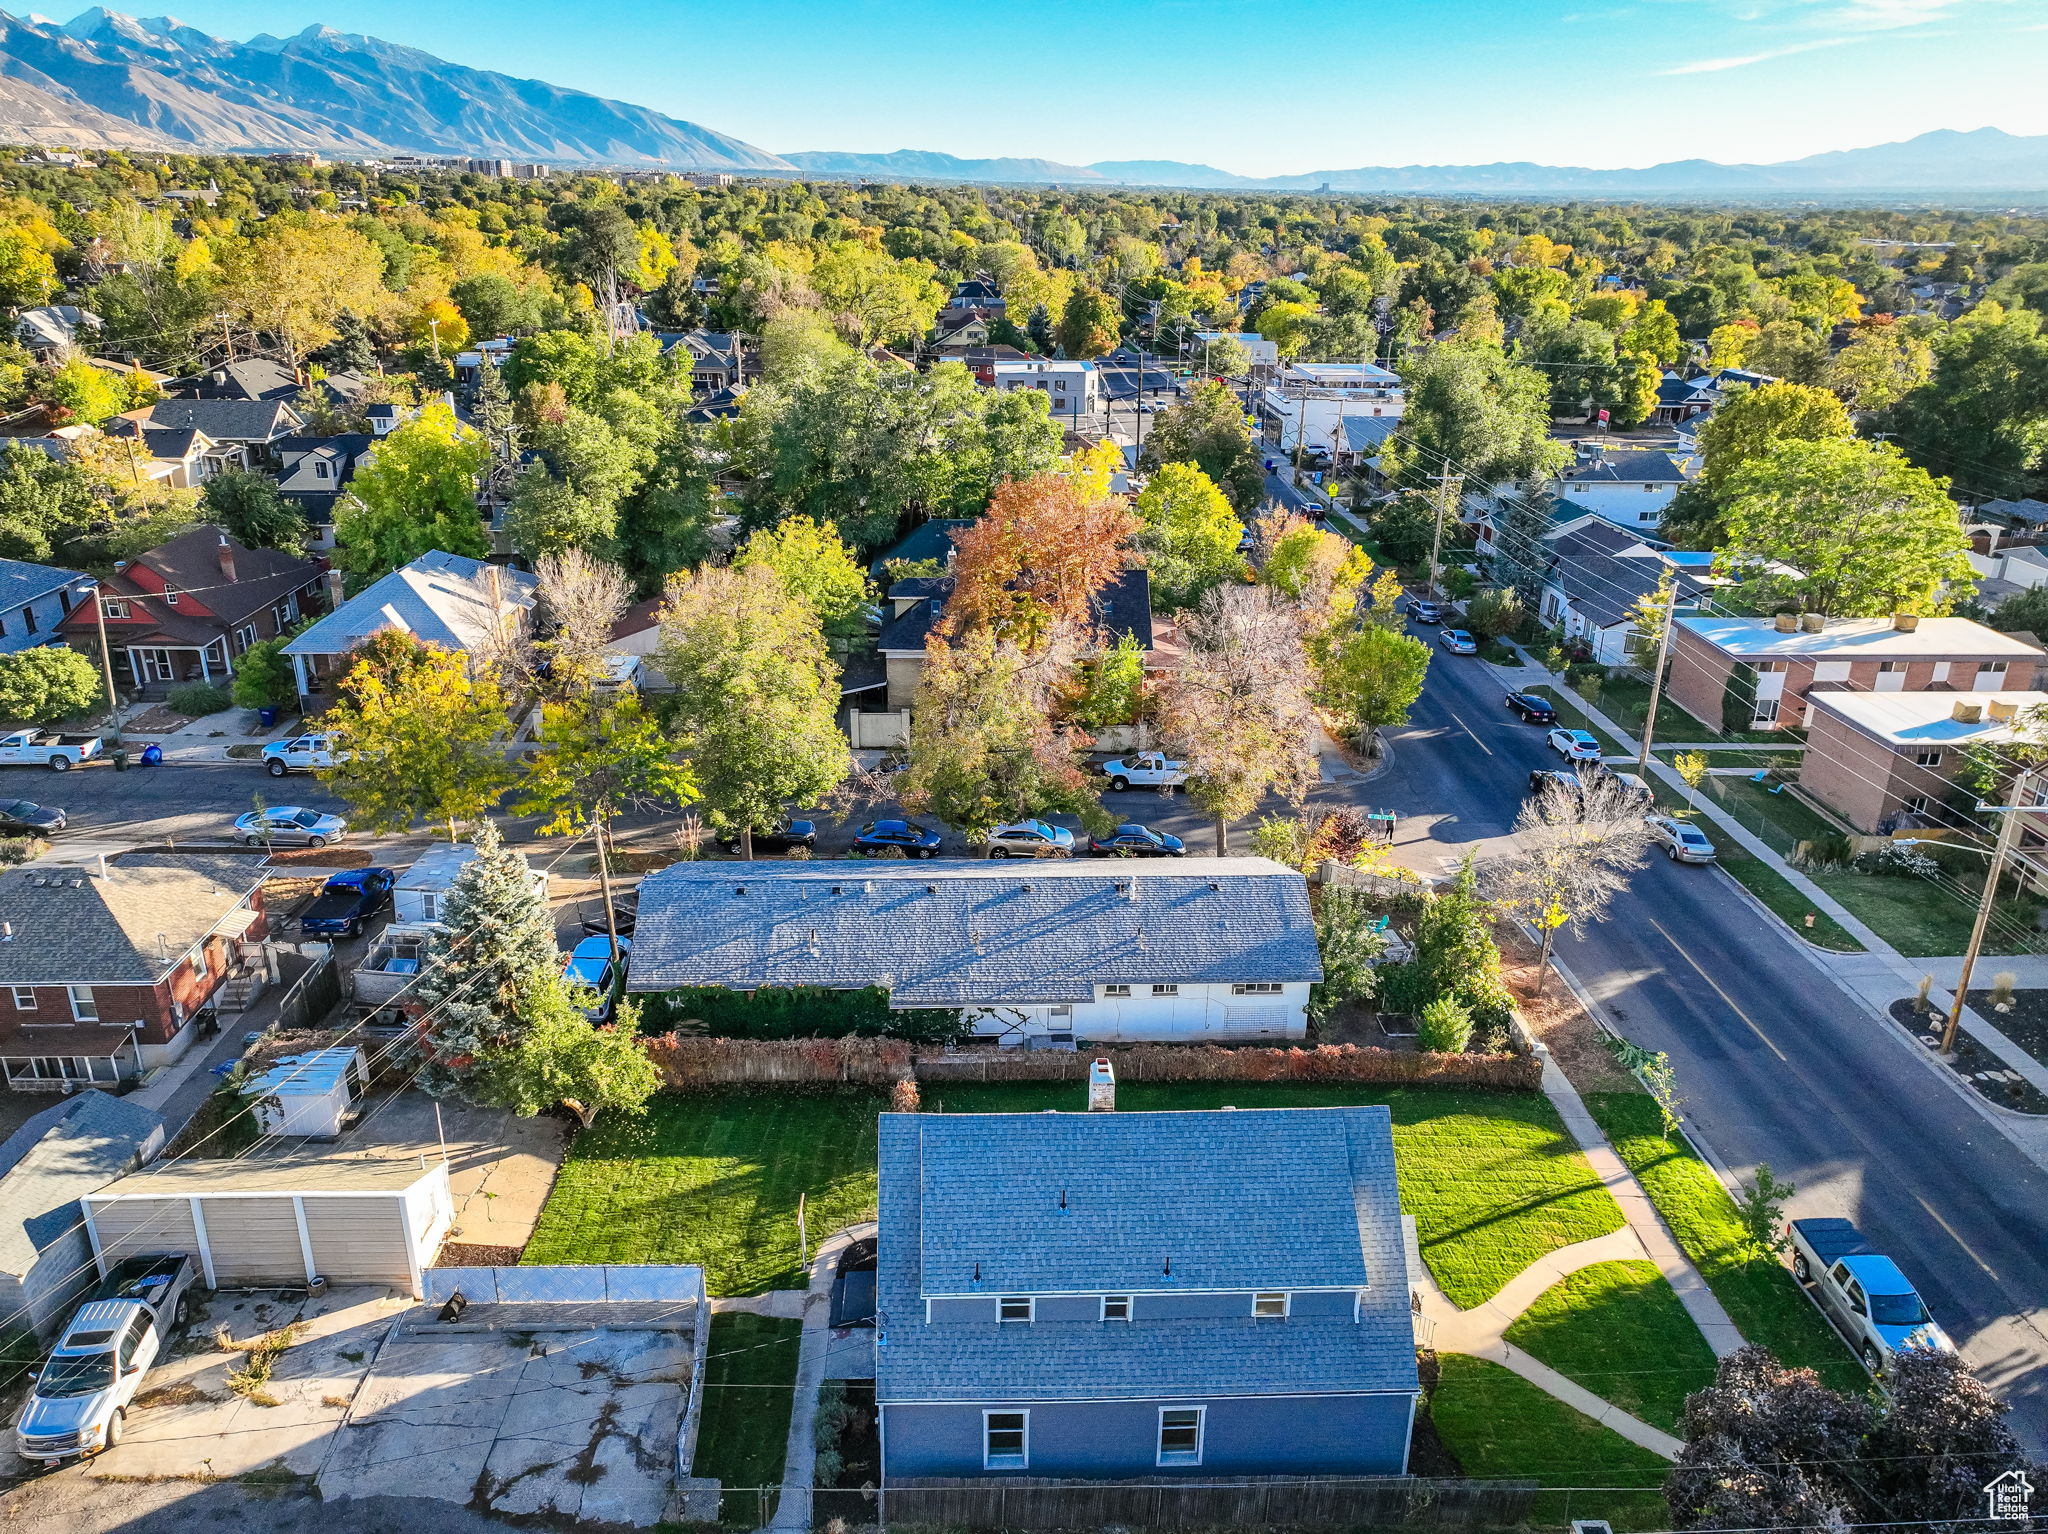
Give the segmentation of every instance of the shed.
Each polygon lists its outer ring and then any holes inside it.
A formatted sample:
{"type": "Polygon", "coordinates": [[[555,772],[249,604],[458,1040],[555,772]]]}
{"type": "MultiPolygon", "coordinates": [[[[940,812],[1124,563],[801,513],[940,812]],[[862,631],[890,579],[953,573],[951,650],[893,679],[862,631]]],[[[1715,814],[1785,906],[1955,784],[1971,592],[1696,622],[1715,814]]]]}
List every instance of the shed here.
{"type": "Polygon", "coordinates": [[[245,1085],[244,1094],[253,1099],[260,1129],[266,1134],[334,1138],[353,1119],[367,1083],[367,1064],[361,1047],[343,1046],[283,1057],[245,1085]]]}
{"type": "Polygon", "coordinates": [[[187,1160],[124,1178],[83,1199],[88,1234],[102,1275],[130,1256],[177,1251],[197,1253],[208,1286],[226,1288],[297,1287],[319,1276],[336,1283],[385,1284],[421,1298],[424,1273],[453,1219],[447,1164],[425,1148],[417,1153],[311,1154],[250,1161],[187,1160]]]}
{"type": "MultiPolygon", "coordinates": [[[[435,846],[400,873],[393,887],[393,924],[439,923],[442,919],[445,898],[463,867],[476,857],[476,849],[470,844],[435,846]]],[[[534,870],[531,875],[544,896],[549,876],[545,870],[534,870]]]]}

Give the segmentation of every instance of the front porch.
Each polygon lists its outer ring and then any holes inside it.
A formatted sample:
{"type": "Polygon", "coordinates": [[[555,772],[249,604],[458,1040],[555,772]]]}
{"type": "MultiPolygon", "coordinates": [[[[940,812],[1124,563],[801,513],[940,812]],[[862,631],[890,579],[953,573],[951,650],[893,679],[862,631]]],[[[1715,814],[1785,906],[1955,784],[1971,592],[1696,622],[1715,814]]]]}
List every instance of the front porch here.
{"type": "Polygon", "coordinates": [[[125,682],[128,690],[139,698],[162,697],[170,687],[189,682],[210,682],[228,679],[234,674],[225,636],[200,644],[130,644],[116,647],[119,666],[126,671],[125,682]]]}

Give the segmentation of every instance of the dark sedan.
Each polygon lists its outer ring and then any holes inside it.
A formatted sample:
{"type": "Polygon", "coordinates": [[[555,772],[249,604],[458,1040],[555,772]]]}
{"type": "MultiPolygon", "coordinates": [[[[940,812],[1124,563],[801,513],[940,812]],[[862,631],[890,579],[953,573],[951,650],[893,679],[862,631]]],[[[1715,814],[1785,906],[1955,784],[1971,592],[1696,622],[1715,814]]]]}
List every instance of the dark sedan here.
{"type": "Polygon", "coordinates": [[[1584,785],[1579,775],[1571,771],[1537,770],[1529,773],[1528,790],[1532,796],[1547,792],[1563,792],[1577,796],[1584,793],[1584,785]]]}
{"type": "Polygon", "coordinates": [[[1128,823],[1117,826],[1108,836],[1090,837],[1089,852],[1097,856],[1147,857],[1177,857],[1185,855],[1183,840],[1169,834],[1157,832],[1141,824],[1128,823]]]}
{"type": "Polygon", "coordinates": [[[1523,692],[1511,692],[1505,695],[1505,706],[1511,711],[1516,713],[1526,722],[1546,726],[1556,724],[1556,715],[1553,706],[1543,698],[1523,692]]]}
{"type": "Polygon", "coordinates": [[[64,829],[67,823],[65,811],[43,806],[28,800],[0,801],[0,830],[29,834],[44,835],[64,829]]]}
{"type": "Polygon", "coordinates": [[[934,858],[938,856],[941,844],[941,834],[910,821],[891,819],[872,822],[864,826],[852,843],[856,851],[872,853],[894,848],[908,857],[934,858]]]}
{"type": "MultiPolygon", "coordinates": [[[[750,835],[753,853],[786,853],[794,848],[814,848],[816,840],[815,824],[807,820],[790,820],[772,828],[755,828],[750,835]]],[[[728,853],[740,852],[741,842],[738,833],[721,833],[717,838],[717,845],[728,853]]]]}

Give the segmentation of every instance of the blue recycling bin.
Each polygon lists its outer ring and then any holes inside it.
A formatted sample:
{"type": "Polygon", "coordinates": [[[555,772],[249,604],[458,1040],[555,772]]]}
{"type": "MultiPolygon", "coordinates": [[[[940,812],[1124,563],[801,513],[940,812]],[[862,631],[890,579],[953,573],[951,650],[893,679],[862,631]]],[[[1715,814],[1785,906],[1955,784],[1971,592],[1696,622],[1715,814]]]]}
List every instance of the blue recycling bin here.
{"type": "Polygon", "coordinates": [[[145,766],[155,766],[161,764],[163,757],[162,745],[152,742],[144,747],[140,754],[140,763],[145,766]]]}
{"type": "Polygon", "coordinates": [[[266,730],[276,726],[280,711],[277,706],[263,706],[258,709],[260,726],[266,730]]]}

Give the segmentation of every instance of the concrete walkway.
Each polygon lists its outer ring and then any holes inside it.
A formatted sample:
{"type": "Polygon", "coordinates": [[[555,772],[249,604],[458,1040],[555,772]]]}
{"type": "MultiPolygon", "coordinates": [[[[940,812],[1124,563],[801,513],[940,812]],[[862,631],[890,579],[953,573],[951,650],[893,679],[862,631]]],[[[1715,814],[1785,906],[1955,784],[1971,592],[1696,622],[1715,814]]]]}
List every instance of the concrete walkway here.
{"type": "Polygon", "coordinates": [[[802,1330],[781,1490],[768,1530],[775,1534],[793,1534],[811,1529],[817,1397],[824,1377],[831,1337],[829,1326],[832,1286],[841,1252],[855,1240],[874,1236],[879,1228],[871,1221],[846,1228],[825,1238],[812,1256],[808,1287],[803,1293],[802,1330]]]}

